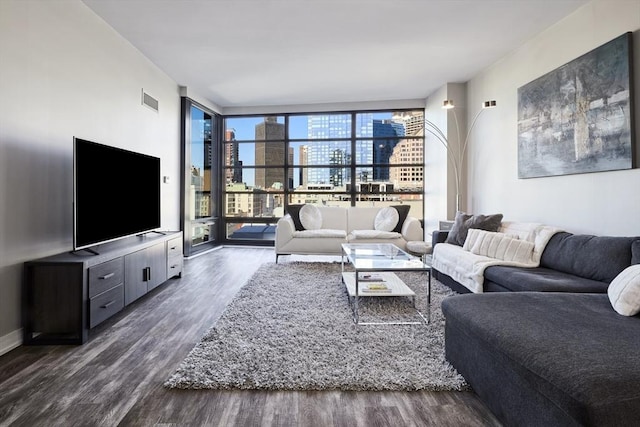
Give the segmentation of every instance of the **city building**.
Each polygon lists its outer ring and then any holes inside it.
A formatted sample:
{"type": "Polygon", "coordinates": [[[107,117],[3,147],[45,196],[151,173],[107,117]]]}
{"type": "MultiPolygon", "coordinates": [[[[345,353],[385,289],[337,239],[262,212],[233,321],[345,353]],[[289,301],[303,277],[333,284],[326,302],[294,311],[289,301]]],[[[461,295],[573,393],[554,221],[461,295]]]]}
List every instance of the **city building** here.
{"type": "MultiPolygon", "coordinates": [[[[397,122],[389,119],[381,120],[374,119],[373,122],[373,152],[373,163],[378,164],[383,164],[388,163],[394,148],[398,142],[398,137],[405,136],[405,127],[403,122],[397,122]],[[389,139],[377,139],[383,137],[389,137],[389,139]]],[[[388,167],[374,167],[373,176],[373,181],[383,181],[389,179],[389,171],[388,167]]]]}
{"type": "Polygon", "coordinates": [[[231,129],[225,130],[224,159],[225,160],[224,164],[230,166],[225,171],[225,183],[234,183],[243,182],[242,175],[242,163],[239,159],[239,146],[236,141],[235,130],[231,129]]]}
{"type": "Polygon", "coordinates": [[[423,163],[424,149],[424,145],[421,139],[403,139],[394,147],[392,155],[390,157],[390,164],[408,165],[406,166],[395,166],[390,168],[390,180],[393,184],[395,189],[400,190],[422,190],[424,179],[423,166],[415,166],[423,163]]]}
{"type": "MultiPolygon", "coordinates": [[[[351,164],[350,144],[344,139],[350,138],[352,133],[352,126],[351,115],[345,114],[332,114],[330,115],[311,115],[308,119],[308,138],[312,140],[307,149],[307,164],[327,166],[327,168],[309,168],[308,173],[308,183],[317,184],[332,184],[336,186],[342,186],[351,180],[350,171],[342,166],[351,164]]],[[[373,137],[373,118],[371,113],[356,114],[355,137],[373,137]]],[[[371,140],[356,142],[355,162],[359,164],[373,164],[373,149],[371,140]]],[[[360,168],[359,174],[367,179],[373,179],[373,168],[360,168]]]]}
{"type": "Polygon", "coordinates": [[[255,163],[258,166],[266,166],[264,167],[257,167],[255,171],[255,187],[264,189],[269,188],[275,183],[283,184],[284,180],[282,169],[267,167],[270,165],[280,165],[284,164],[285,154],[284,137],[285,139],[285,124],[276,122],[278,118],[269,116],[261,123],[255,126],[255,163]]]}

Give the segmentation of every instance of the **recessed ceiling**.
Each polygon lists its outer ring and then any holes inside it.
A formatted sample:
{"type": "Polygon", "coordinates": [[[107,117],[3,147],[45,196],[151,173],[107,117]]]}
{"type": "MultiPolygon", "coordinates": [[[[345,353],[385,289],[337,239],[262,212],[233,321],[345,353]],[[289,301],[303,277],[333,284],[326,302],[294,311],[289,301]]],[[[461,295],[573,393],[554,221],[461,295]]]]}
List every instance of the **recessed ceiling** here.
{"type": "Polygon", "coordinates": [[[586,0],[230,0],[82,0],[97,14],[176,82],[223,108],[423,99],[447,82],[465,82],[482,70],[589,1],[586,0]]]}

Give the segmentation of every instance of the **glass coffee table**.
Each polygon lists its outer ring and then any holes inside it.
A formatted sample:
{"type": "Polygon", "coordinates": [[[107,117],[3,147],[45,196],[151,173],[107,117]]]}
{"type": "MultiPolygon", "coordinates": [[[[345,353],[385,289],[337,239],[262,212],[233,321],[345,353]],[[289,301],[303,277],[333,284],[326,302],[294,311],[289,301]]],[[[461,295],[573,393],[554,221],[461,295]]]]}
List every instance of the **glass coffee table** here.
{"type": "Polygon", "coordinates": [[[377,244],[342,244],[342,281],[346,287],[353,314],[354,322],[359,325],[404,324],[418,324],[429,323],[431,298],[431,257],[418,258],[389,243],[381,243],[377,244]],[[414,308],[422,321],[366,322],[360,322],[358,308],[360,297],[406,297],[412,299],[414,308]],[[425,272],[427,276],[426,290],[427,296],[427,314],[426,318],[417,308],[415,302],[416,293],[404,283],[394,272],[402,272],[405,271],[425,272]],[[351,266],[356,271],[345,271],[345,257],[351,266]]]}

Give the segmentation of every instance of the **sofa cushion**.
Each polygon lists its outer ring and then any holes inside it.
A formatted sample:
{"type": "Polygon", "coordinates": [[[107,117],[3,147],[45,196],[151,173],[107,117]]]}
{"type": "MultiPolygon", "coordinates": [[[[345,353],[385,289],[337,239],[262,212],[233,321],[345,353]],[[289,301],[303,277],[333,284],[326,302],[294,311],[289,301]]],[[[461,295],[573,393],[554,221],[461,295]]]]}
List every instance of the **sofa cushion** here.
{"type": "Polygon", "coordinates": [[[502,214],[484,215],[472,215],[459,211],[456,215],[454,223],[447,237],[446,242],[460,246],[463,246],[469,229],[479,229],[496,232],[500,227],[503,216],[502,214]]]}
{"type": "Polygon", "coordinates": [[[386,207],[379,210],[374,220],[374,229],[376,230],[389,232],[394,230],[399,220],[399,215],[397,210],[391,207],[386,207]]]}
{"type": "Polygon", "coordinates": [[[391,207],[397,210],[399,217],[398,221],[396,225],[392,231],[399,233],[402,233],[402,228],[405,221],[409,213],[411,205],[395,205],[391,207]]]}
{"type": "Polygon", "coordinates": [[[620,317],[612,308],[605,294],[585,294],[528,292],[514,293],[503,293],[458,295],[445,299],[442,304],[446,328],[445,342],[447,359],[469,382],[471,386],[492,409],[507,418],[504,425],[629,425],[640,418],[640,364],[637,359],[640,352],[640,317],[620,317]],[[550,422],[541,422],[550,413],[566,418],[550,422]]]}
{"type": "Polygon", "coordinates": [[[347,230],[348,224],[348,210],[342,207],[326,206],[317,206],[321,212],[322,216],[322,228],[328,229],[332,229],[347,230]]]}
{"type": "Polygon", "coordinates": [[[293,221],[295,228],[295,230],[300,231],[305,229],[300,220],[300,211],[303,206],[306,206],[303,204],[293,204],[287,206],[287,212],[290,216],[293,221]]]}
{"type": "Polygon", "coordinates": [[[524,240],[520,240],[504,233],[490,232],[478,229],[470,229],[462,249],[467,250],[477,255],[481,255],[505,261],[511,261],[525,263],[530,262],[533,253],[534,243],[524,240]]]}
{"type": "Polygon", "coordinates": [[[506,291],[517,292],[530,291],[551,292],[596,293],[606,293],[609,286],[607,282],[597,281],[580,277],[567,273],[542,267],[528,268],[524,268],[508,266],[490,266],[485,269],[484,274],[484,292],[506,291]]]}
{"type": "Polygon", "coordinates": [[[305,204],[300,210],[300,221],[306,230],[317,230],[322,228],[322,214],[318,207],[312,204],[305,204]]]}
{"type": "Polygon", "coordinates": [[[568,273],[590,279],[609,283],[622,271],[631,264],[632,244],[637,238],[633,237],[619,237],[584,235],[576,235],[565,232],[558,232],[550,239],[541,257],[540,266],[568,273]]]}
{"type": "Polygon", "coordinates": [[[346,231],[342,230],[328,229],[317,229],[315,230],[309,230],[295,231],[293,236],[296,238],[346,238],[346,231]]]}
{"type": "Polygon", "coordinates": [[[626,268],[611,282],[607,292],[611,303],[614,309],[620,314],[626,316],[634,316],[640,312],[640,263],[626,268]]]}
{"type": "Polygon", "coordinates": [[[632,258],[631,263],[634,264],[640,264],[640,239],[637,239],[633,241],[632,246],[632,258]]]}
{"type": "Polygon", "coordinates": [[[403,236],[399,233],[391,231],[369,230],[354,230],[348,234],[348,240],[352,241],[353,240],[378,239],[397,239],[403,236]]]}

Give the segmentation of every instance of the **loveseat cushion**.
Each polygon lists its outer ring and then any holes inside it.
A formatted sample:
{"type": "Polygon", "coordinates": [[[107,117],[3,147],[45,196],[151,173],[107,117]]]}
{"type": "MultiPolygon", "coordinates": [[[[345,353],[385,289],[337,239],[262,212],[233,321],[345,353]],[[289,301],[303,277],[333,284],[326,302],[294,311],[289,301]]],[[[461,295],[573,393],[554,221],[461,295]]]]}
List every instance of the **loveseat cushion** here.
{"type": "Polygon", "coordinates": [[[309,230],[295,231],[292,237],[299,238],[346,238],[347,235],[345,230],[325,229],[317,229],[315,230],[309,230]]]}
{"type": "Polygon", "coordinates": [[[517,292],[529,291],[552,292],[595,293],[606,293],[609,285],[605,282],[588,279],[544,267],[528,268],[524,268],[505,266],[490,266],[485,269],[484,274],[484,292],[502,292],[506,291],[517,292]]]}
{"type": "Polygon", "coordinates": [[[632,252],[632,243],[638,238],[634,237],[619,237],[584,235],[576,235],[565,232],[558,232],[550,240],[542,254],[540,266],[590,279],[609,283],[622,271],[631,264],[632,252]]]}
{"type": "Polygon", "coordinates": [[[399,233],[391,231],[369,230],[353,230],[348,236],[349,241],[355,240],[374,239],[397,239],[403,236],[399,233]]]}
{"type": "Polygon", "coordinates": [[[506,425],[584,425],[611,426],[634,425],[640,417],[640,364],[637,359],[640,352],[640,317],[626,317],[618,315],[611,307],[606,294],[583,294],[531,292],[457,295],[446,299],[441,304],[446,319],[445,346],[447,359],[467,380],[480,397],[506,425]]]}

